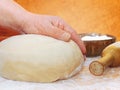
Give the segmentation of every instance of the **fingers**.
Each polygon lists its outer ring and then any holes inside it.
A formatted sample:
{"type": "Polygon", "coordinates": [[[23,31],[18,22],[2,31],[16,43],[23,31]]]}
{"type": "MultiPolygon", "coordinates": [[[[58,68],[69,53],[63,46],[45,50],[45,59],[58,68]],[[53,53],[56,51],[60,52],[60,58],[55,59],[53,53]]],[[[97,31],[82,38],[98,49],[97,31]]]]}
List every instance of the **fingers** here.
{"type": "MultiPolygon", "coordinates": [[[[65,22],[60,18],[58,18],[58,21],[52,22],[52,24],[53,26],[58,28],[62,30],[58,30],[62,32],[64,31],[70,34],[71,36],[71,38],[69,39],[71,39],[77,43],[81,50],[84,55],[85,55],[86,51],[86,49],[83,42],[81,40],[77,33],[65,22]]],[[[68,40],[63,40],[66,41],[68,40]]],[[[59,32],[58,31],[58,33],[59,33],[59,32]]],[[[60,36],[59,35],[59,37],[60,37],[60,36]]],[[[64,38],[64,37],[63,36],[63,38],[64,38]]],[[[61,38],[61,40],[62,40],[62,39],[61,38]]]]}
{"type": "Polygon", "coordinates": [[[71,39],[77,43],[81,50],[84,55],[86,54],[86,50],[85,46],[83,42],[78,35],[71,27],[67,26],[63,28],[65,29],[64,30],[69,32],[70,34],[71,32],[71,39]]]}
{"type": "MultiPolygon", "coordinates": [[[[52,37],[56,37],[54,38],[65,41],[69,41],[71,39],[76,42],[78,46],[79,46],[81,50],[84,55],[86,54],[86,49],[84,44],[78,35],[74,30],[69,27],[64,27],[64,30],[59,27],[54,27],[53,25],[54,29],[52,29],[53,31],[52,30],[53,34],[50,35],[55,35],[52,37]]],[[[61,26],[62,26],[62,25],[61,24],[61,26]]]]}
{"type": "Polygon", "coordinates": [[[84,60],[86,60],[86,50],[85,46],[83,42],[80,38],[76,33],[74,33],[71,35],[71,39],[77,43],[82,52],[84,56],[84,60]]]}
{"type": "Polygon", "coordinates": [[[48,34],[51,36],[57,39],[65,41],[69,41],[71,37],[71,34],[63,30],[62,30],[59,28],[53,26],[53,27],[50,33],[48,34]]]}
{"type": "Polygon", "coordinates": [[[71,39],[75,41],[77,43],[81,50],[84,55],[86,54],[86,50],[85,46],[83,42],[80,38],[76,33],[72,33],[71,35],[71,39]]]}

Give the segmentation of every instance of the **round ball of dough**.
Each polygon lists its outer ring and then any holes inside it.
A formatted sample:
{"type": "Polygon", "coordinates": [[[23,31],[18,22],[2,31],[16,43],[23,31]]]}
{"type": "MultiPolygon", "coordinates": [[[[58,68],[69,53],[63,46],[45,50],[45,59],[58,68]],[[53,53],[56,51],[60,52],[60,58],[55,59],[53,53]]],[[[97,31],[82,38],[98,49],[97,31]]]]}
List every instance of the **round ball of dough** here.
{"type": "Polygon", "coordinates": [[[0,75],[8,79],[15,80],[23,81],[40,82],[52,82],[61,79],[65,79],[70,77],[79,72],[82,65],[84,61],[83,56],[79,48],[75,42],[71,40],[72,41],[67,42],[61,41],[50,37],[39,35],[29,34],[25,34],[27,35],[20,35],[14,36],[0,42],[0,75]]]}

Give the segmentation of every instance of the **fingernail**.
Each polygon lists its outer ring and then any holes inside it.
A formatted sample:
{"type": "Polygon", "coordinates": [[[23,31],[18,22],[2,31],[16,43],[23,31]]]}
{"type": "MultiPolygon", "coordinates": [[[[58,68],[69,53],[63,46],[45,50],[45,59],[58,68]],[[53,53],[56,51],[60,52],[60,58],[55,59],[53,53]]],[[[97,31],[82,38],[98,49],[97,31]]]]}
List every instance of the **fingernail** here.
{"type": "Polygon", "coordinates": [[[64,41],[69,41],[71,36],[69,33],[66,32],[62,34],[60,39],[64,41]]]}

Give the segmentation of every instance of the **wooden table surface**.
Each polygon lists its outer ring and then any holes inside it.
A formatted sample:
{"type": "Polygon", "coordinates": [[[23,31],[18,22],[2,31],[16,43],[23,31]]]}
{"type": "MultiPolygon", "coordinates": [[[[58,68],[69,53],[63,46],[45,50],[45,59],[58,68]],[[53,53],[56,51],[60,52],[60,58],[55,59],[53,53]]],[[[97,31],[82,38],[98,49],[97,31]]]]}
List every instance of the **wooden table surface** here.
{"type": "Polygon", "coordinates": [[[88,67],[91,61],[95,60],[101,57],[95,57],[91,58],[87,58],[86,62],[84,64],[83,68],[80,73],[75,76],[69,79],[65,80],[57,81],[53,83],[38,83],[24,82],[14,81],[5,79],[1,77],[0,78],[0,90],[120,90],[120,67],[114,68],[108,68],[105,72],[103,76],[93,76],[89,71],[89,67],[88,67]]]}

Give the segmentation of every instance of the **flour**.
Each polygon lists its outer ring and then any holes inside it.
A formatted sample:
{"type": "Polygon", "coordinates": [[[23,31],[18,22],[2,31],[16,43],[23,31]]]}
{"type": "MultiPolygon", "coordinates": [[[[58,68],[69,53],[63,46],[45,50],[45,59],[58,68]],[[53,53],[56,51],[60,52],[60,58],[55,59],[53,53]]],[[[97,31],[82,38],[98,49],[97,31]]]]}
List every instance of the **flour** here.
{"type": "Polygon", "coordinates": [[[83,41],[87,41],[96,40],[108,40],[113,38],[105,35],[99,36],[94,36],[90,35],[92,36],[85,36],[81,38],[83,41]]]}

